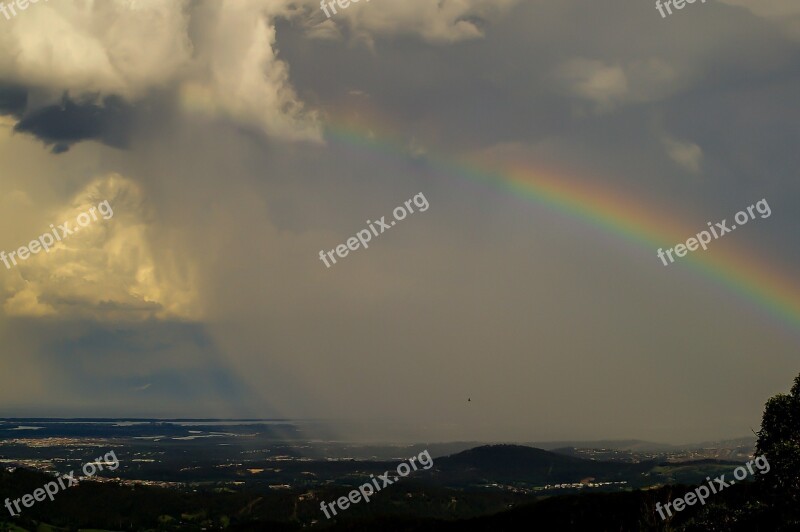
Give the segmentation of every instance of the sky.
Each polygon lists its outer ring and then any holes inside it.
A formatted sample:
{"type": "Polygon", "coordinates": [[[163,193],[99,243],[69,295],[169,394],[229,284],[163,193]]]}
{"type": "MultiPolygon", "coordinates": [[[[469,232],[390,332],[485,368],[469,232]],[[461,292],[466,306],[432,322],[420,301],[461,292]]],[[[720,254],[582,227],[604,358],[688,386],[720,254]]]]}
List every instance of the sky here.
{"type": "Polygon", "coordinates": [[[7,254],[107,200],[113,215],[97,217],[56,245],[0,270],[0,416],[241,417],[325,420],[346,440],[511,441],[634,439],[681,443],[747,436],[757,429],[766,399],[787,389],[796,375],[800,318],[798,223],[800,111],[800,7],[795,0],[708,0],[662,17],[652,2],[567,0],[378,0],[353,4],[328,18],[312,0],[54,0],[0,17],[0,249],[7,254]],[[657,249],[668,249],[763,199],[771,212],[664,266],[657,249]],[[362,248],[337,258],[335,248],[420,193],[430,207],[412,213],[362,248]],[[333,251],[338,262],[327,267],[319,251],[333,251]]]}

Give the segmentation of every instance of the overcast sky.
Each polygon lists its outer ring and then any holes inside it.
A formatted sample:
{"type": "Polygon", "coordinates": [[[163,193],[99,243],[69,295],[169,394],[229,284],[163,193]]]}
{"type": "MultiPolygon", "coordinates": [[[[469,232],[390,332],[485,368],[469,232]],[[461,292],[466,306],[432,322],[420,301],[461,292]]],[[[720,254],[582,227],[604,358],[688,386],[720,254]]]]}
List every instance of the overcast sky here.
{"type": "Polygon", "coordinates": [[[800,4],[795,0],[735,0],[695,2],[663,19],[651,1],[637,0],[377,0],[352,5],[327,19],[314,0],[57,0],[33,4],[0,24],[0,248],[8,253],[106,199],[115,213],[9,270],[0,263],[0,416],[276,417],[339,420],[343,438],[514,441],[635,438],[674,443],[746,436],[758,428],[765,399],[788,388],[798,369],[799,318],[783,320],[683,260],[664,268],[653,246],[633,242],[601,226],[457,170],[472,159],[548,172],[653,208],[698,231],[765,197],[773,211],[696,253],[753,256],[776,272],[795,273],[800,265],[797,168],[800,161],[800,4]],[[430,205],[327,269],[318,251],[331,249],[421,191],[430,205]],[[345,124],[369,141],[351,142],[333,133],[345,124]]]}

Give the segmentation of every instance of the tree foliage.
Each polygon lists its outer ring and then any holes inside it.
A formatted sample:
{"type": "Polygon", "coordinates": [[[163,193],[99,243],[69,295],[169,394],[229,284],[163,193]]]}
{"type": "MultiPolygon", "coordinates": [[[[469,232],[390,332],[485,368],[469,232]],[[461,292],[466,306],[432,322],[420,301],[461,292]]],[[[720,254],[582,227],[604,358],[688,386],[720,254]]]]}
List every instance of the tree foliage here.
{"type": "Polygon", "coordinates": [[[786,522],[797,523],[800,518],[800,460],[800,374],[795,379],[789,394],[778,394],[767,401],[762,419],[762,425],[758,435],[756,450],[757,455],[765,455],[770,465],[770,473],[760,478],[768,503],[785,518],[786,522]]]}

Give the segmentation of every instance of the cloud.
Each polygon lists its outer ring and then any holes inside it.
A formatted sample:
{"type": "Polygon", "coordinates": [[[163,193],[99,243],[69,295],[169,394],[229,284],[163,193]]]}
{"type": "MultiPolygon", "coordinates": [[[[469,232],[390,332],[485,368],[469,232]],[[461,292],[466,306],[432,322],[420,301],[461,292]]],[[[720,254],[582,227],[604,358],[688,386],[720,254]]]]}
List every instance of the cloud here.
{"type": "Polygon", "coordinates": [[[314,112],[307,111],[290,84],[288,65],[277,57],[274,21],[276,16],[288,13],[281,3],[247,0],[249,1],[206,4],[206,9],[196,13],[197,23],[205,28],[203,39],[196,40],[197,61],[204,67],[196,69],[181,84],[180,94],[184,109],[228,116],[240,123],[259,127],[264,133],[295,140],[321,140],[321,131],[314,112]]]}
{"type": "Polygon", "coordinates": [[[599,109],[609,109],[613,107],[619,102],[627,98],[630,93],[626,74],[623,68],[617,65],[607,65],[600,61],[579,58],[570,61],[560,67],[557,74],[573,94],[578,97],[595,103],[599,109]]]}
{"type": "Polygon", "coordinates": [[[36,135],[61,154],[77,141],[95,139],[116,147],[127,147],[128,124],[123,103],[140,104],[157,91],[175,91],[185,111],[229,120],[282,139],[321,141],[321,128],[316,113],[305,106],[291,85],[288,64],[277,56],[275,23],[280,17],[305,23],[309,37],[335,39],[342,35],[339,25],[345,24],[354,37],[373,44],[376,36],[412,34],[432,43],[447,43],[482,37],[484,26],[516,4],[517,0],[463,0],[434,3],[425,0],[356,6],[341,11],[335,19],[320,21],[317,1],[263,0],[218,1],[214,0],[164,2],[160,0],[85,2],[76,0],[36,4],[6,22],[6,30],[0,37],[0,76],[11,88],[0,89],[0,111],[22,117],[18,130],[36,135]]]}
{"type": "MultiPolygon", "coordinates": [[[[287,65],[276,57],[274,21],[276,16],[288,12],[283,3],[267,0],[218,3],[209,1],[202,2],[146,0],[135,2],[112,0],[97,3],[74,0],[62,0],[33,6],[5,23],[6,30],[0,37],[0,77],[12,86],[28,88],[27,113],[19,130],[38,134],[62,153],[70,142],[59,143],[51,131],[60,122],[83,123],[83,131],[62,132],[74,141],[98,137],[116,146],[125,145],[119,134],[110,134],[110,122],[104,122],[97,108],[68,107],[59,101],[65,92],[78,101],[117,96],[129,103],[141,102],[155,91],[175,88],[183,98],[189,97],[188,107],[200,103],[207,112],[232,118],[246,125],[252,125],[266,134],[286,138],[319,140],[320,133],[313,114],[306,111],[290,86],[287,65]]],[[[0,92],[0,111],[21,114],[19,93],[0,92]]]]}
{"type": "Polygon", "coordinates": [[[657,101],[675,92],[681,85],[681,79],[675,68],[660,58],[633,61],[626,64],[613,63],[583,58],[575,58],[561,64],[555,72],[555,79],[575,97],[593,103],[595,112],[608,112],[623,104],[657,101]]]}
{"type": "MultiPolygon", "coordinates": [[[[47,316],[65,319],[91,318],[103,321],[136,321],[151,318],[191,319],[197,315],[194,292],[187,279],[169,275],[158,266],[150,242],[152,221],[141,189],[132,181],[115,173],[92,181],[67,204],[52,214],[53,226],[68,222],[75,233],[67,236],[48,252],[40,251],[24,260],[17,258],[18,264],[5,271],[6,275],[0,282],[0,300],[7,315],[18,317],[47,316]],[[114,213],[106,220],[102,215],[85,227],[77,227],[76,218],[107,199],[114,213]]],[[[30,239],[34,240],[51,229],[42,226],[30,239]]]]}
{"type": "Polygon", "coordinates": [[[484,35],[483,28],[518,4],[520,0],[459,0],[443,2],[433,2],[426,0],[387,1],[371,3],[351,4],[347,9],[341,9],[328,20],[320,11],[319,2],[309,0],[308,4],[315,12],[317,19],[324,19],[319,24],[309,25],[309,36],[328,39],[337,36],[331,25],[344,25],[357,37],[370,42],[377,36],[415,35],[430,43],[450,43],[478,38],[484,35]]]}
{"type": "Polygon", "coordinates": [[[26,192],[22,190],[11,190],[0,197],[0,205],[12,205],[31,206],[32,202],[30,198],[26,192]]]}
{"type": "Polygon", "coordinates": [[[21,317],[39,317],[55,315],[57,313],[54,307],[50,305],[41,303],[39,299],[41,289],[34,283],[25,281],[21,288],[8,298],[3,305],[3,309],[7,315],[21,317]]]}
{"type": "Polygon", "coordinates": [[[8,84],[0,84],[0,114],[7,115],[21,116],[27,105],[27,90],[21,87],[8,84]]]}
{"type": "Polygon", "coordinates": [[[800,15],[800,4],[794,0],[718,0],[722,3],[742,7],[747,9],[759,16],[771,18],[778,17],[796,16],[800,15]]]}
{"type": "Polygon", "coordinates": [[[126,147],[128,143],[132,118],[132,109],[117,97],[106,97],[100,106],[92,102],[80,103],[72,101],[66,94],[60,104],[46,106],[32,111],[23,117],[15,126],[15,131],[33,134],[48,145],[53,145],[54,153],[64,153],[73,144],[80,141],[92,139],[98,140],[108,145],[120,148],[126,147]]]}
{"type": "Polygon", "coordinates": [[[785,34],[790,38],[800,41],[800,4],[795,0],[718,0],[722,3],[747,9],[756,16],[764,18],[784,30],[785,34]]]}
{"type": "Polygon", "coordinates": [[[339,27],[333,20],[328,19],[321,22],[314,24],[308,21],[306,25],[306,35],[311,38],[319,40],[324,40],[335,41],[342,38],[343,34],[339,27]]]}
{"type": "Polygon", "coordinates": [[[694,143],[676,140],[665,136],[662,141],[669,156],[673,161],[686,170],[694,174],[700,173],[703,156],[702,150],[698,145],[694,143]]]}
{"type": "Polygon", "coordinates": [[[40,3],[4,22],[5,30],[1,38],[0,69],[4,77],[23,85],[76,93],[96,92],[136,99],[155,86],[163,85],[173,79],[191,60],[192,48],[187,35],[187,0],[164,2],[158,0],[89,2],[66,0],[57,2],[40,3]]]}

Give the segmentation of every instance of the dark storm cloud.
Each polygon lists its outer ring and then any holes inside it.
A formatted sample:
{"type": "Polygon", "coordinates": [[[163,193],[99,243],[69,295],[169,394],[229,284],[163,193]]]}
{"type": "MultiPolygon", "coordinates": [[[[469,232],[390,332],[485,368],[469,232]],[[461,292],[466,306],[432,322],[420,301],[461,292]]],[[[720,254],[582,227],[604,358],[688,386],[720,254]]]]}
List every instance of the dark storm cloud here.
{"type": "MultiPolygon", "coordinates": [[[[67,95],[63,96],[61,104],[47,106],[27,112],[15,126],[15,131],[31,134],[43,141],[46,145],[51,146],[54,153],[62,153],[68,150],[71,145],[81,141],[94,140],[116,148],[127,148],[134,109],[117,97],[105,97],[100,105],[90,102],[76,102],[67,95]]],[[[10,97],[10,103],[18,103],[19,95],[16,100],[10,97]]]]}
{"type": "MultiPolygon", "coordinates": [[[[347,35],[342,41],[308,40],[300,28],[284,22],[277,25],[281,55],[291,67],[291,79],[301,95],[330,109],[360,99],[349,94],[353,89],[369,95],[369,106],[381,109],[395,127],[402,127],[409,137],[433,123],[450,125],[448,133],[435,139],[456,149],[512,141],[536,142],[553,138],[583,146],[607,146],[611,139],[622,137],[621,161],[634,145],[640,150],[661,149],[661,139],[645,134],[656,116],[669,115],[689,97],[712,104],[725,92],[747,83],[762,85],[766,79],[781,76],[788,84],[798,77],[800,47],[777,31],[769,23],[741,9],[719,4],[665,24],[651,5],[632,0],[605,5],[576,0],[557,2],[523,2],[486,30],[486,39],[437,48],[413,38],[377,37],[373,51],[365,46],[353,46],[347,35]],[[559,68],[578,58],[595,61],[625,75],[625,85],[607,113],[595,113],[596,102],[569,89],[578,82],[558,78],[559,68]],[[609,32],[609,24],[597,21],[620,21],[636,17],[637,24],[623,24],[609,32]],[[563,21],[569,20],[570,31],[564,35],[563,21]]],[[[767,96],[760,104],[778,112],[785,106],[783,98],[767,96]]],[[[594,153],[586,155],[595,164],[598,156],[605,160],[616,158],[594,153]]],[[[782,95],[782,88],[773,83],[776,93],[782,95]]],[[[738,109],[739,116],[751,112],[746,109],[738,109]]],[[[737,131],[724,130],[724,135],[735,135],[737,131]]]]}
{"type": "Polygon", "coordinates": [[[27,90],[21,87],[14,86],[10,85],[0,84],[0,115],[9,115],[21,117],[27,106],[27,90]]]}

